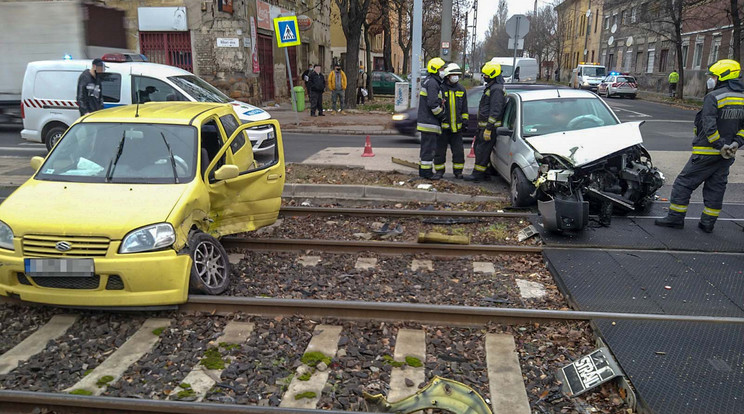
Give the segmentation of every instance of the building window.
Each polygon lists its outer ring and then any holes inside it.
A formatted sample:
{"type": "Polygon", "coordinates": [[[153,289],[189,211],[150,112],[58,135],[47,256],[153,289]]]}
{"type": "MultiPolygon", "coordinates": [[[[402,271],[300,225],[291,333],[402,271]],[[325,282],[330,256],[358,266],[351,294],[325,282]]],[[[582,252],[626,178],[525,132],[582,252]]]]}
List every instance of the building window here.
{"type": "Polygon", "coordinates": [[[712,64],[718,60],[718,56],[721,43],[721,38],[720,36],[718,37],[714,37],[713,40],[711,47],[710,55],[708,60],[708,64],[712,64]]]}
{"type": "Polygon", "coordinates": [[[688,44],[684,44],[682,47],[682,66],[685,68],[687,68],[687,61],[688,57],[689,45],[688,44]]]}
{"type": "Polygon", "coordinates": [[[659,63],[659,71],[663,73],[667,72],[667,66],[668,54],[669,50],[667,49],[663,49],[660,54],[659,63]]]}
{"type": "Polygon", "coordinates": [[[637,21],[637,7],[633,7],[631,10],[631,23],[636,23],[637,21]]]}
{"type": "Polygon", "coordinates": [[[652,73],[654,69],[655,59],[655,50],[651,49],[653,50],[648,50],[647,54],[648,54],[646,69],[646,73],[652,73]]]}
{"type": "Polygon", "coordinates": [[[622,69],[625,70],[629,70],[631,69],[630,65],[631,61],[631,58],[633,54],[633,49],[629,48],[623,56],[623,60],[622,69]]]}
{"type": "Polygon", "coordinates": [[[626,10],[622,10],[620,16],[620,24],[623,25],[627,23],[626,18],[626,10]]]}
{"type": "Polygon", "coordinates": [[[594,32],[595,33],[597,32],[598,22],[599,13],[598,12],[598,8],[595,12],[594,32]]]}
{"type": "Polygon", "coordinates": [[[695,47],[693,57],[693,69],[700,69],[702,61],[702,56],[703,42],[702,40],[698,40],[695,45],[695,47]]]}
{"type": "Polygon", "coordinates": [[[614,69],[613,62],[614,58],[614,54],[613,53],[609,53],[611,54],[608,54],[606,65],[607,69],[612,70],[614,69]]]}
{"type": "Polygon", "coordinates": [[[615,27],[617,24],[617,14],[614,14],[612,17],[612,27],[615,27]]]}
{"type": "Polygon", "coordinates": [[[610,18],[609,16],[605,16],[604,21],[604,28],[605,30],[609,30],[610,26],[610,18]]]}
{"type": "Polygon", "coordinates": [[[591,52],[591,62],[594,62],[595,55],[595,51],[593,49],[591,52]]]}
{"type": "Polygon", "coordinates": [[[639,50],[636,54],[634,67],[636,72],[640,72],[642,70],[643,56],[643,52],[639,50]]]}

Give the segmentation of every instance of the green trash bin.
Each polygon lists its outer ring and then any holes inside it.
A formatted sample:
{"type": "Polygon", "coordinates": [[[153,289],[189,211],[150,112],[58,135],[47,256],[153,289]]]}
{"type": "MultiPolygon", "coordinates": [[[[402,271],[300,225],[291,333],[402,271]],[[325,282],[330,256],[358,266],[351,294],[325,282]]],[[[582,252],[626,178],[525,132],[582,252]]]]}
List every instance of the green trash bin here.
{"type": "Polygon", "coordinates": [[[297,110],[299,112],[303,112],[305,109],[305,91],[303,87],[301,86],[295,86],[293,90],[295,95],[297,110]]]}

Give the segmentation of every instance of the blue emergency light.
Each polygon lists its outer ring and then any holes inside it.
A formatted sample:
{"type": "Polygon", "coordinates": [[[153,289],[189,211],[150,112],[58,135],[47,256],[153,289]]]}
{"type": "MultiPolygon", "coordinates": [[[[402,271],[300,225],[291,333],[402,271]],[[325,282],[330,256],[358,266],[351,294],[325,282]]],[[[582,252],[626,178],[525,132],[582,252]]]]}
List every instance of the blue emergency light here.
{"type": "Polygon", "coordinates": [[[72,60],[72,58],[71,54],[65,54],[63,58],[65,60],[72,60]]]}

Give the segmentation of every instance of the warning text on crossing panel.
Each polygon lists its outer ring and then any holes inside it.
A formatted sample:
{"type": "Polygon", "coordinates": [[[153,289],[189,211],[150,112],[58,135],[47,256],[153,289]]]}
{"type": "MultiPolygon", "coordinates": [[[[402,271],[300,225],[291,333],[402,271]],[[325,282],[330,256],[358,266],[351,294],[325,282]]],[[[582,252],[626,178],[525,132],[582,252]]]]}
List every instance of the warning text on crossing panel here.
{"type": "Polygon", "coordinates": [[[300,40],[297,20],[296,16],[286,16],[284,17],[278,17],[273,19],[277,44],[279,48],[299,45],[301,44],[300,40]]]}

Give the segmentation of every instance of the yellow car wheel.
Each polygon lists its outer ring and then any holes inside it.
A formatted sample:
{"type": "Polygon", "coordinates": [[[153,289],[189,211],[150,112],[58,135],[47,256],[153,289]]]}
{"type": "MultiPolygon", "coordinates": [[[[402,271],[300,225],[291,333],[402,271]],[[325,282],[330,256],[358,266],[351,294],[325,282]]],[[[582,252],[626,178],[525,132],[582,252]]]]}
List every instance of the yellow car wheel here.
{"type": "Polygon", "coordinates": [[[189,240],[190,254],[193,261],[190,276],[190,289],[203,294],[215,295],[223,293],[230,284],[230,266],[227,253],[222,245],[216,239],[209,235],[201,232],[193,232],[189,240]]]}

